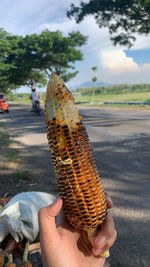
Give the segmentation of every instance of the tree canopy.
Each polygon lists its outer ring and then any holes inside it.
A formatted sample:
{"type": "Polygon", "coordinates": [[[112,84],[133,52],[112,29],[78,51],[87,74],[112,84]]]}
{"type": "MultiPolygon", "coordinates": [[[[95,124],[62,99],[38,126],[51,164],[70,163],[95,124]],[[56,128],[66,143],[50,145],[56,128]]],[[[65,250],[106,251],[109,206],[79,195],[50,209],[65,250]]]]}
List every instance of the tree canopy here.
{"type": "Polygon", "coordinates": [[[12,65],[10,63],[6,62],[7,55],[11,49],[11,45],[9,40],[10,36],[10,34],[5,31],[5,30],[1,28],[0,31],[0,91],[7,92],[11,86],[11,89],[14,89],[18,86],[13,83],[14,82],[9,80],[9,74],[8,76],[9,71],[12,67],[12,65]]]}
{"type": "Polygon", "coordinates": [[[83,56],[79,48],[86,43],[87,37],[83,36],[80,32],[73,32],[69,33],[67,37],[62,35],[61,31],[51,32],[48,30],[43,31],[41,34],[36,34],[26,35],[25,37],[11,34],[8,33],[4,30],[0,28],[0,89],[6,90],[9,88],[13,89],[14,88],[23,85],[27,85],[31,87],[36,84],[40,86],[44,85],[45,87],[46,80],[50,74],[51,70],[62,76],[65,81],[69,80],[77,74],[77,71],[74,70],[74,63],[78,60],[82,60],[83,56]],[[69,71],[72,69],[73,71],[69,71]]]}
{"type": "MultiPolygon", "coordinates": [[[[63,75],[69,68],[74,69],[74,68],[73,64],[78,60],[82,60],[83,58],[82,54],[80,50],[76,49],[76,47],[79,47],[85,44],[87,38],[79,33],[80,32],[75,32],[69,33],[67,37],[64,37],[60,31],[52,32],[45,30],[39,35],[36,34],[28,35],[24,39],[28,49],[27,53],[30,59],[32,56],[32,65],[34,61],[35,66],[34,67],[42,69],[48,74],[50,69],[54,71],[58,74],[63,75]]],[[[72,75],[74,76],[74,72],[72,75]]],[[[70,78],[72,77],[71,75],[70,78]]]]}
{"type": "Polygon", "coordinates": [[[72,3],[70,8],[67,12],[68,18],[75,17],[77,23],[79,23],[88,15],[93,15],[96,21],[100,28],[105,27],[109,29],[110,36],[112,41],[114,45],[123,45],[131,47],[136,39],[136,34],[143,34],[148,35],[150,32],[150,0],[91,0],[87,3],[81,1],[80,6],[77,6],[72,3]]]}

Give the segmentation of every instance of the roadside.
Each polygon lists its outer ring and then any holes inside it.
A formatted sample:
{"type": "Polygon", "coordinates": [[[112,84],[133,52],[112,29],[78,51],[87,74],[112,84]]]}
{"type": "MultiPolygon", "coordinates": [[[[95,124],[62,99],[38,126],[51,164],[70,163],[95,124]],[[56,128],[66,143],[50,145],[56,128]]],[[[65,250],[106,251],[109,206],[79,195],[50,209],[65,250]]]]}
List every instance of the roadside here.
{"type": "MultiPolygon", "coordinates": [[[[5,122],[3,121],[4,122],[0,122],[0,145],[1,149],[0,154],[0,170],[1,168],[0,177],[0,198],[5,197],[10,194],[10,185],[11,183],[15,183],[17,188],[17,184],[18,184],[20,179],[16,176],[20,173],[17,172],[18,165],[20,165],[21,161],[21,159],[19,151],[17,147],[17,143],[14,143],[10,138],[7,127],[5,122]],[[5,187],[5,192],[4,190],[5,187]]],[[[12,194],[14,193],[12,192],[11,192],[12,194]]],[[[28,174],[27,177],[28,179],[28,174]]]]}
{"type": "Polygon", "coordinates": [[[42,136],[41,140],[37,140],[40,134],[40,127],[42,124],[44,128],[44,112],[39,118],[30,113],[30,105],[23,105],[23,109],[26,107],[27,111],[23,110],[25,116],[23,121],[22,114],[17,114],[21,112],[20,105],[14,104],[10,106],[10,113],[3,116],[3,120],[0,125],[1,127],[1,134],[0,138],[1,142],[0,165],[1,170],[0,175],[0,197],[6,196],[12,196],[20,192],[27,191],[41,191],[56,194],[56,185],[52,166],[51,166],[48,146],[44,138],[45,145],[43,146],[42,136]],[[30,125],[25,125],[25,117],[27,117],[27,122],[30,117],[30,125]],[[28,126],[30,129],[28,133],[23,136],[22,137],[22,133],[27,131],[28,126]],[[32,134],[30,134],[32,126],[34,130],[32,134]],[[34,129],[36,121],[38,126],[35,128],[34,129]],[[37,129],[36,135],[34,137],[34,133],[37,129]],[[37,154],[40,154],[41,156],[37,158],[37,154]],[[38,128],[39,126],[39,135],[38,132],[38,128]]]}
{"type": "Polygon", "coordinates": [[[0,154],[0,170],[1,168],[0,177],[0,197],[3,198],[7,197],[7,196],[11,197],[18,193],[23,191],[27,183],[30,187],[33,179],[31,171],[24,169],[23,164],[23,158],[21,155],[23,152],[23,148],[20,148],[19,144],[16,142],[12,141],[9,134],[9,130],[6,125],[6,122],[2,121],[4,122],[0,122],[0,145],[1,149],[0,154]]]}
{"type": "MultiPolygon", "coordinates": [[[[114,203],[113,215],[118,233],[118,237],[116,243],[111,249],[111,256],[109,260],[111,267],[148,267],[150,262],[149,247],[149,203],[150,178],[149,180],[150,168],[149,160],[150,156],[149,148],[150,144],[150,112],[148,108],[132,109],[90,107],[82,106],[79,110],[87,129],[94,151],[96,162],[101,175],[104,188],[108,191],[112,198],[114,203]]],[[[10,113],[0,117],[6,120],[10,135],[11,142],[16,143],[20,153],[16,157],[21,157],[22,161],[18,165],[17,170],[28,170],[32,174],[28,181],[19,183],[13,181],[10,183],[10,176],[7,181],[9,184],[6,191],[5,185],[1,184],[1,189],[3,193],[15,194],[22,191],[40,191],[56,193],[56,184],[52,164],[50,159],[45,127],[44,114],[43,112],[39,118],[30,112],[30,105],[18,104],[10,105],[10,113]]]]}
{"type": "MultiPolygon", "coordinates": [[[[39,117],[30,112],[30,105],[23,105],[22,110],[21,109],[21,105],[10,104],[10,114],[0,114],[0,157],[0,198],[8,198],[12,197],[21,192],[38,191],[46,192],[56,194],[56,184],[54,176],[52,167],[50,163],[50,159],[48,147],[47,143],[44,149],[42,146],[42,140],[35,140],[39,138],[38,133],[32,133],[30,136],[30,131],[22,137],[22,133],[27,131],[26,127],[30,129],[30,125],[25,125],[30,117],[31,128],[34,128],[37,121],[40,120],[39,125],[39,129],[42,121],[44,122],[44,112],[40,118],[39,117]],[[40,141],[41,145],[38,145],[40,141]],[[40,155],[40,153],[41,157],[36,157],[40,155]],[[27,117],[27,120],[24,119],[27,117]],[[44,151],[47,150],[47,153],[44,151]]],[[[33,267],[42,267],[42,264],[40,248],[38,238],[34,243],[29,246],[29,251],[30,251],[28,259],[32,264],[33,267]]],[[[15,260],[16,266],[21,266],[22,257],[20,258],[19,254],[15,260]]],[[[19,253],[20,249],[24,242],[20,243],[17,252],[19,253]]],[[[9,242],[11,245],[11,238],[9,242]]],[[[37,130],[38,126],[35,130],[37,130]]],[[[6,243],[6,239],[4,242],[6,243]]]]}

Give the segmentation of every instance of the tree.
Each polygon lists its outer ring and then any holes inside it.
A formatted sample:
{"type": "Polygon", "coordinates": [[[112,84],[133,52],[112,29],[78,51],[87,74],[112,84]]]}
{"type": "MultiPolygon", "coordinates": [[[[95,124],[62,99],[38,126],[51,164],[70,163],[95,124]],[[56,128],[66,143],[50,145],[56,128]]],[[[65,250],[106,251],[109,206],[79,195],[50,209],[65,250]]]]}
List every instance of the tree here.
{"type": "MultiPolygon", "coordinates": [[[[19,87],[22,85],[27,85],[32,88],[33,86],[36,87],[36,85],[41,86],[39,87],[45,86],[46,82],[46,75],[36,66],[36,62],[34,60],[35,56],[29,53],[27,45],[24,37],[15,35],[9,34],[6,39],[9,49],[5,46],[3,44],[3,50],[1,54],[0,58],[2,62],[5,67],[3,72],[3,76],[5,76],[9,85],[9,86],[14,83],[15,87],[19,87]]],[[[2,71],[2,67],[1,69],[0,67],[0,71],[2,71]]],[[[1,73],[1,78],[2,76],[2,72],[1,73]]],[[[0,40],[3,41],[4,43],[4,40],[0,40]]]]}
{"type": "Polygon", "coordinates": [[[26,85],[30,87],[32,89],[38,87],[36,86],[41,87],[46,86],[47,82],[46,76],[45,73],[44,73],[39,70],[33,69],[28,75],[28,77],[26,81],[26,85]]]}
{"type": "Polygon", "coordinates": [[[94,104],[95,90],[95,84],[98,79],[97,80],[96,72],[98,68],[96,67],[98,66],[94,66],[93,65],[92,70],[94,74],[93,78],[92,79],[93,84],[92,97],[92,101],[94,104]]]}
{"type": "Polygon", "coordinates": [[[56,74],[61,75],[64,80],[67,81],[74,77],[78,72],[76,71],[70,73],[70,69],[74,69],[74,63],[78,60],[82,60],[83,58],[82,52],[76,48],[80,47],[86,43],[87,37],[83,36],[80,32],[73,32],[69,33],[67,37],[64,37],[60,31],[52,32],[45,30],[39,35],[35,34],[29,35],[24,38],[28,48],[28,52],[32,58],[32,63],[35,62],[34,67],[38,67],[40,69],[44,70],[48,77],[50,76],[50,72],[53,70],[56,74]]]}
{"type": "Polygon", "coordinates": [[[83,36],[80,32],[75,32],[69,33],[67,37],[64,37],[60,31],[52,32],[46,30],[39,34],[34,34],[28,35],[24,37],[10,34],[1,29],[0,34],[0,82],[2,79],[4,88],[12,88],[12,85],[19,86],[23,85],[27,85],[31,87],[36,84],[40,86],[45,86],[45,80],[49,77],[52,70],[61,75],[64,80],[67,81],[76,75],[77,71],[70,72],[70,69],[74,69],[74,63],[78,60],[82,60],[83,56],[80,50],[76,49],[86,43],[87,37],[83,36]]]}
{"type": "Polygon", "coordinates": [[[96,21],[100,28],[105,27],[109,29],[110,36],[112,41],[114,45],[123,45],[131,47],[136,39],[135,36],[137,34],[142,35],[140,34],[147,35],[150,33],[150,0],[91,0],[87,3],[81,2],[79,7],[71,4],[70,10],[67,11],[68,18],[75,17],[77,23],[79,23],[88,15],[93,15],[96,21]]]}
{"type": "Polygon", "coordinates": [[[14,83],[9,81],[9,77],[8,72],[12,65],[6,62],[8,52],[10,51],[11,47],[10,43],[8,39],[9,39],[11,35],[4,30],[5,29],[0,28],[0,91],[6,93],[10,90],[16,88],[16,85],[14,83]]]}

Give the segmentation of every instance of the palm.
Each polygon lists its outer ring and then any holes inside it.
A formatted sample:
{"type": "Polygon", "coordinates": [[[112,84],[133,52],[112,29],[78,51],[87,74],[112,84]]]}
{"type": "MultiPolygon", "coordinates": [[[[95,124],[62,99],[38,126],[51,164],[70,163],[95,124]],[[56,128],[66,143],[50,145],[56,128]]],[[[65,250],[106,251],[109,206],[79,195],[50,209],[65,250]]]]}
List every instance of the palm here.
{"type": "Polygon", "coordinates": [[[86,267],[96,267],[103,266],[105,260],[99,257],[97,257],[93,256],[92,251],[92,247],[90,243],[87,238],[87,234],[84,230],[80,230],[74,229],[69,226],[69,224],[64,221],[62,222],[64,223],[59,223],[58,230],[59,236],[58,234],[57,247],[57,256],[62,258],[60,259],[62,263],[65,262],[65,267],[70,265],[70,263],[74,263],[70,267],[75,267],[79,266],[86,267]]]}
{"type": "MultiPolygon", "coordinates": [[[[43,263],[44,267],[92,267],[99,267],[104,265],[105,260],[100,257],[93,256],[102,253],[112,246],[116,238],[117,233],[114,228],[114,224],[113,219],[109,212],[107,216],[105,222],[102,226],[100,231],[100,235],[97,233],[96,240],[98,236],[99,237],[97,241],[94,241],[94,249],[92,249],[92,246],[88,240],[87,234],[84,230],[80,230],[72,228],[70,224],[68,224],[64,215],[62,207],[63,202],[60,198],[51,205],[40,210],[39,215],[40,239],[42,253],[43,263]],[[104,236],[107,241],[107,245],[100,242],[100,237],[104,236]],[[54,220],[57,215],[56,221],[54,220]]],[[[113,204],[109,201],[107,204],[108,208],[112,208],[113,204]]]]}

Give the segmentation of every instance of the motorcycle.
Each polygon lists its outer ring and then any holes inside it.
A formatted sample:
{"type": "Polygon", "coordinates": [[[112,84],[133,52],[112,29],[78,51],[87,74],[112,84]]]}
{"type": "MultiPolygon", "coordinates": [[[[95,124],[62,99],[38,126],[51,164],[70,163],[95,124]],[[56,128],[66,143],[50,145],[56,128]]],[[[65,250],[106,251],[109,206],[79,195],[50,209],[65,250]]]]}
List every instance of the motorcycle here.
{"type": "Polygon", "coordinates": [[[40,106],[40,101],[38,100],[36,100],[33,105],[33,112],[38,115],[40,116],[40,113],[42,110],[40,106]]]}
{"type": "Polygon", "coordinates": [[[8,104],[3,94],[0,94],[0,110],[1,110],[8,113],[9,111],[8,104]]]}

